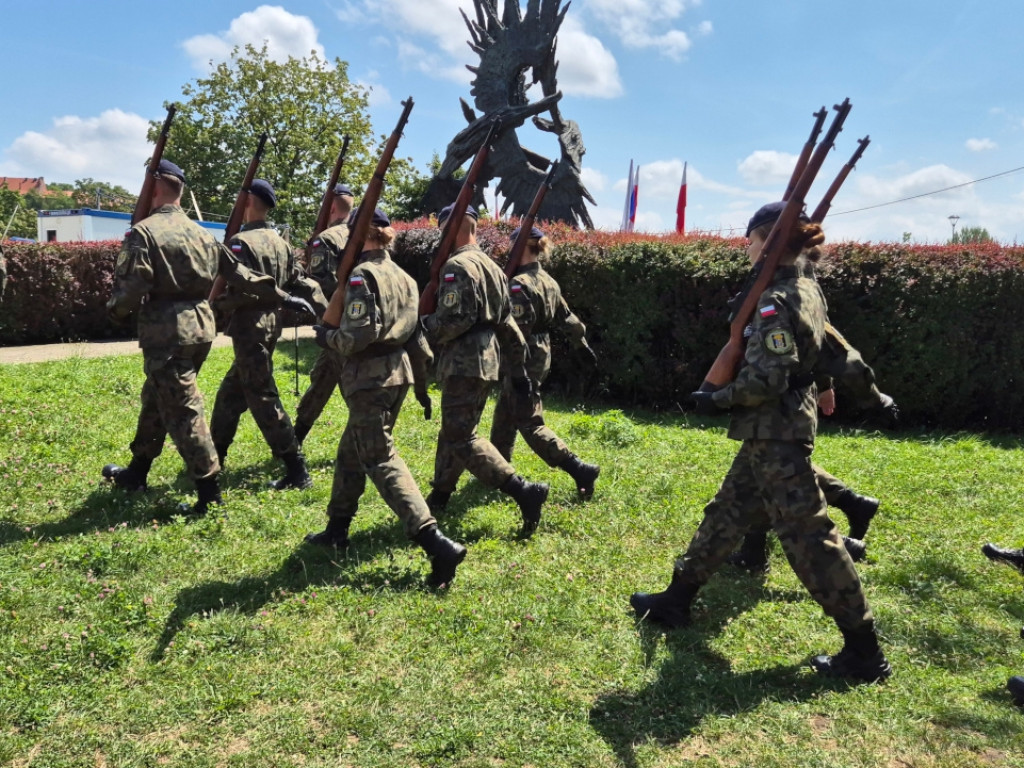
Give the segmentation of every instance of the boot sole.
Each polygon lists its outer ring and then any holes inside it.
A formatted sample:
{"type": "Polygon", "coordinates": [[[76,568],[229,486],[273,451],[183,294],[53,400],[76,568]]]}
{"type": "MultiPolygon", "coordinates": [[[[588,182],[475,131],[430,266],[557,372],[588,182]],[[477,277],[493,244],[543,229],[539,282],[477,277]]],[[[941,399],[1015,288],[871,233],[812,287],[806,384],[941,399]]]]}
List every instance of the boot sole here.
{"type": "Polygon", "coordinates": [[[444,585],[449,584],[453,581],[456,575],[456,569],[466,558],[468,551],[464,546],[460,552],[446,564],[443,573],[443,578],[439,576],[436,561],[432,561],[432,569],[431,573],[428,577],[428,585],[435,587],[440,587],[444,585]]]}
{"type": "Polygon", "coordinates": [[[982,552],[990,561],[1001,563],[1013,568],[1024,574],[1024,563],[1019,564],[1004,555],[994,547],[990,542],[982,546],[982,552]]]}

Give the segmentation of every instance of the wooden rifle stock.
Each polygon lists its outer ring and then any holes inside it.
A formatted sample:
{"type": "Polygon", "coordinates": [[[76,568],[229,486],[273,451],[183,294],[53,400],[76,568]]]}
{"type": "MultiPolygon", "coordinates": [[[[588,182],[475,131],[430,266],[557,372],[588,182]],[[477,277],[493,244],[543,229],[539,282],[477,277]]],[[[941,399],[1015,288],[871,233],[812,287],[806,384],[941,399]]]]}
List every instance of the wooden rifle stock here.
{"type": "Polygon", "coordinates": [[[858,147],[854,152],[850,159],[843,167],[827,191],[825,195],[811,216],[811,221],[820,224],[826,216],[831,206],[832,201],[864,152],[870,142],[870,137],[866,136],[858,141],[858,147]]]}
{"type": "Polygon", "coordinates": [[[837,113],[825,137],[813,153],[779,216],[765,240],[759,259],[761,266],[758,276],[730,323],[730,337],[708,372],[700,388],[701,391],[716,391],[733,380],[740,362],[744,356],[746,345],[743,334],[752,317],[761,294],[771,283],[780,260],[788,250],[791,233],[804,206],[804,200],[827,156],[834,144],[851,108],[850,102],[847,98],[843,103],[834,107],[837,113]]]}
{"type": "Polygon", "coordinates": [[[795,166],[782,200],[787,201],[795,188],[797,183],[806,167],[821,131],[828,113],[827,109],[823,106],[819,111],[813,114],[815,122],[809,137],[803,148],[795,166]]]}
{"type": "Polygon", "coordinates": [[[155,182],[155,175],[159,166],[169,135],[170,127],[176,111],[176,104],[172,104],[167,107],[167,115],[156,142],[153,153],[147,166],[143,184],[131,218],[131,226],[135,225],[150,214],[152,207],[152,200],[155,182]]]}
{"type": "MultiPolygon", "coordinates": [[[[254,180],[261,160],[268,134],[263,132],[259,140],[257,148],[248,166],[225,229],[224,241],[226,245],[239,232],[242,226],[251,186],[254,180]]],[[[226,282],[222,276],[218,275],[211,289],[208,299],[211,302],[218,298],[225,290],[226,282]]]]}
{"type": "Polygon", "coordinates": [[[520,230],[516,240],[510,251],[505,269],[505,275],[511,279],[519,265],[527,247],[536,216],[547,192],[552,186],[555,172],[558,166],[557,160],[552,165],[537,191],[528,213],[520,220],[520,230]]]}
{"type": "Polygon", "coordinates": [[[318,235],[328,227],[334,196],[334,188],[338,183],[341,171],[345,161],[350,140],[350,136],[346,134],[343,138],[343,145],[337,157],[328,182],[314,226],[313,232],[307,241],[305,249],[305,263],[309,264],[312,251],[312,244],[318,235]]]}
{"type": "Polygon", "coordinates": [[[431,262],[429,280],[420,297],[419,316],[432,314],[437,310],[437,296],[441,270],[454,248],[455,242],[472,198],[474,194],[477,180],[487,160],[491,143],[500,129],[500,120],[495,120],[491,124],[483,142],[472,162],[448,218],[442,227],[440,240],[431,262]]]}
{"type": "Polygon", "coordinates": [[[388,140],[361,201],[337,272],[338,284],[321,321],[325,325],[338,327],[341,320],[348,278],[364,245],[374,212],[381,195],[386,174],[414,104],[411,95],[403,104],[404,108],[396,127],[388,140]]]}

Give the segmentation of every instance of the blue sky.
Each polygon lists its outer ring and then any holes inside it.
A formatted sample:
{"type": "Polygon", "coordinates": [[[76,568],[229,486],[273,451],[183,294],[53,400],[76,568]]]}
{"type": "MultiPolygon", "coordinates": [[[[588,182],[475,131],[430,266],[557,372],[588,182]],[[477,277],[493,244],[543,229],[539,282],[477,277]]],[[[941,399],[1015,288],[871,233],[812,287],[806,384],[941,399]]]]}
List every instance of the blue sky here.
{"type": "MultiPolygon", "coordinates": [[[[584,181],[599,204],[590,210],[598,227],[615,229],[620,221],[630,159],[641,165],[638,230],[671,230],[683,161],[689,162],[687,228],[727,233],[740,229],[758,205],[780,197],[815,110],[850,97],[854,110],[809,199],[814,204],[861,137],[871,135],[870,147],[835,202],[825,228],[832,240],[897,241],[908,231],[915,242],[944,242],[951,233],[950,215],[960,216],[958,226],[981,226],[1002,242],[1024,242],[1024,170],[898,204],[881,205],[1024,167],[1024,64],[1019,3],[1008,0],[966,0],[948,5],[918,0],[839,2],[721,0],[573,0],[558,40],[562,115],[580,124],[585,144],[584,181]]],[[[146,121],[163,116],[162,104],[238,43],[269,41],[271,52],[302,55],[312,49],[348,61],[350,78],[372,88],[371,115],[377,133],[390,131],[406,96],[417,102],[399,150],[422,168],[465,124],[457,100],[471,101],[467,65],[476,63],[458,7],[471,8],[472,0],[303,0],[272,5],[228,0],[161,3],[36,0],[32,3],[4,3],[0,40],[5,56],[0,127],[0,176],[44,176],[49,182],[91,177],[138,189],[141,165],[150,152],[144,138],[146,121]]],[[[557,152],[552,137],[521,129],[520,141],[550,157],[557,152]]]]}

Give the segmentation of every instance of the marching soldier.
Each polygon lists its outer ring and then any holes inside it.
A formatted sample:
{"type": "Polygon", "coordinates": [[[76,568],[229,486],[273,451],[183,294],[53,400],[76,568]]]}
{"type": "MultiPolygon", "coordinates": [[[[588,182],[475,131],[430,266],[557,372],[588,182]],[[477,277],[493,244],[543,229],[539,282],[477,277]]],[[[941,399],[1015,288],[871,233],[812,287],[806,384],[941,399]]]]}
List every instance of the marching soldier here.
{"type": "MultiPolygon", "coordinates": [[[[551,356],[550,329],[560,329],[596,365],[596,357],[585,336],[586,327],[569,308],[557,283],[537,260],[550,250],[550,241],[539,228],[533,227],[519,266],[510,281],[512,314],[527,343],[527,371],[534,388],[529,397],[523,397],[513,388],[510,376],[506,375],[494,412],[490,440],[507,462],[511,459],[517,431],[522,434],[529,447],[550,466],[560,468],[572,477],[582,498],[590,499],[600,468],[596,465],[582,462],[544,422],[542,398],[539,389],[550,372],[551,356]]],[[[521,232],[517,228],[510,236],[514,243],[521,232]]]]}
{"type": "Polygon", "coordinates": [[[349,545],[349,529],[368,475],[387,504],[402,521],[407,536],[422,547],[433,564],[429,582],[437,587],[452,582],[457,567],[467,555],[465,547],[443,536],[405,462],[396,451],[391,433],[414,376],[406,346],[418,344],[417,291],[415,281],[391,260],[386,249],[396,236],[386,215],[377,208],[373,214],[363,250],[345,285],[345,308],[339,328],[316,325],[317,344],[337,354],[341,364],[340,386],[348,408],[348,421],[339,443],[326,530],[306,536],[308,543],[343,548],[349,545]]]}
{"type": "MultiPolygon", "coordinates": [[[[222,302],[231,316],[225,334],[232,338],[235,360],[219,387],[210,424],[213,441],[222,465],[236,433],[241,415],[249,410],[274,456],[280,459],[286,467],[286,476],[269,484],[276,490],[311,488],[312,481],[290,420],[282,405],[274,376],[273,354],[282,330],[277,298],[268,302],[242,296],[237,288],[230,286],[215,303],[222,302]]],[[[251,185],[243,216],[244,226],[228,245],[234,257],[254,273],[271,276],[276,284],[291,292],[307,293],[321,311],[326,308],[326,301],[317,284],[303,277],[295,263],[292,250],[284,240],[266,221],[267,215],[276,205],[276,193],[267,181],[257,178],[251,185]]]]}
{"type": "MultiPolygon", "coordinates": [[[[437,375],[442,391],[441,420],[431,492],[426,499],[435,515],[446,506],[465,468],[487,486],[499,489],[516,500],[522,516],[524,534],[532,534],[540,522],[542,506],[548,495],[548,485],[524,481],[491,443],[476,432],[491,387],[499,378],[500,355],[507,354],[512,386],[522,397],[529,397],[532,387],[525,365],[525,340],[512,318],[507,280],[502,270],[476,243],[477,212],[470,206],[460,224],[454,250],[443,267],[436,313],[420,319],[428,341],[438,352],[437,375]]],[[[440,212],[437,222],[442,226],[452,213],[451,204],[440,212]]]]}

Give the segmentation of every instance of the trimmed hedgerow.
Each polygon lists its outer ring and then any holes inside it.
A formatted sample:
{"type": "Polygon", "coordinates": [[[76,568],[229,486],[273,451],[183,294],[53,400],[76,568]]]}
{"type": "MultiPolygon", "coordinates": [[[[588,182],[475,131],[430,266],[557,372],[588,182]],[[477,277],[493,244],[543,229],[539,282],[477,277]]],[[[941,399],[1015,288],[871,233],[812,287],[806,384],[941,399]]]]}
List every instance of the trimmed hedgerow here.
{"type": "MultiPolygon", "coordinates": [[[[1017,380],[1017,368],[1024,355],[1024,331],[1016,320],[1024,299],[1024,248],[984,244],[957,246],[840,243],[828,247],[819,276],[829,302],[831,318],[877,371],[880,387],[898,400],[907,424],[947,428],[1024,429],[1024,390],[1017,380]]],[[[726,300],[739,288],[747,272],[744,241],[700,234],[663,236],[579,231],[560,225],[544,225],[557,246],[546,263],[574,310],[588,326],[588,335],[601,361],[600,371],[590,371],[556,335],[555,358],[549,388],[575,396],[599,396],[614,403],[673,409],[687,406],[687,396],[700,382],[728,334],[726,300]]],[[[7,246],[9,284],[0,311],[0,344],[131,336],[135,327],[111,325],[104,313],[118,246],[117,242],[7,246]]],[[[395,259],[424,286],[440,232],[426,219],[396,225],[395,259]]],[[[478,238],[500,263],[504,262],[515,221],[480,221],[478,238]]],[[[840,412],[848,417],[859,417],[840,389],[840,412]]]]}

